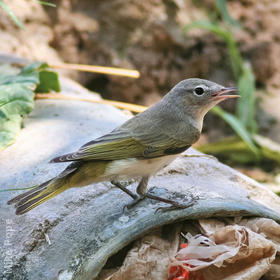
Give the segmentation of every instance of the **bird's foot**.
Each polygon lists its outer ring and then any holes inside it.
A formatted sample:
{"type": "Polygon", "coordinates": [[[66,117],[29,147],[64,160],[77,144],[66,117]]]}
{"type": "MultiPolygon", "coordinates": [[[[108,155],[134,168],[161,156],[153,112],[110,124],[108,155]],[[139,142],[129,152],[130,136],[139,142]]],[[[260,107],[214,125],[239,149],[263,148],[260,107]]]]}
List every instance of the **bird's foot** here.
{"type": "Polygon", "coordinates": [[[147,193],[146,196],[147,197],[151,199],[157,200],[161,202],[164,202],[171,205],[172,206],[165,207],[161,207],[157,208],[155,212],[161,210],[165,211],[177,209],[184,209],[193,206],[195,203],[199,198],[198,196],[194,197],[191,193],[187,203],[181,203],[177,201],[171,199],[163,198],[158,196],[152,195],[154,194],[147,193]]]}
{"type": "Polygon", "coordinates": [[[125,205],[123,209],[123,213],[126,209],[130,209],[132,208],[144,199],[145,199],[146,196],[144,195],[139,195],[135,197],[133,201],[125,205]]]}
{"type": "Polygon", "coordinates": [[[180,203],[177,201],[170,199],[165,198],[152,194],[149,192],[146,193],[138,196],[130,203],[124,206],[124,212],[126,209],[130,209],[136,205],[141,201],[146,198],[147,198],[162,202],[169,204],[171,204],[171,206],[167,207],[160,207],[156,209],[156,212],[160,210],[166,211],[176,209],[184,209],[193,206],[199,198],[198,196],[194,196],[190,194],[190,197],[187,203],[180,203]]]}
{"type": "Polygon", "coordinates": [[[165,207],[161,207],[157,208],[155,212],[158,212],[159,210],[166,211],[178,209],[185,209],[190,207],[194,205],[199,198],[200,197],[196,196],[190,195],[190,197],[187,203],[179,203],[176,201],[170,200],[170,202],[165,202],[171,204],[171,206],[165,207]]]}

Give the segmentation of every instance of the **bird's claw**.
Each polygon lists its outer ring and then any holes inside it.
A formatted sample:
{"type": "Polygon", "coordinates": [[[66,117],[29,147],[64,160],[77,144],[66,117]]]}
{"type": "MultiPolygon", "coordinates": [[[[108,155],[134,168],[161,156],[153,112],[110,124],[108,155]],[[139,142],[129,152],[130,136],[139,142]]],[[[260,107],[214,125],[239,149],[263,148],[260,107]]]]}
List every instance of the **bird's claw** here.
{"type": "Polygon", "coordinates": [[[198,196],[189,195],[192,197],[188,200],[190,201],[187,203],[182,204],[175,201],[168,203],[172,205],[171,206],[165,207],[160,207],[156,209],[155,213],[157,213],[159,210],[166,211],[178,209],[185,209],[190,207],[194,205],[199,198],[198,196]]]}
{"type": "Polygon", "coordinates": [[[127,210],[131,209],[133,207],[145,198],[145,195],[141,196],[140,195],[136,197],[136,199],[135,197],[133,201],[127,204],[123,207],[123,212],[125,212],[127,210]]]}

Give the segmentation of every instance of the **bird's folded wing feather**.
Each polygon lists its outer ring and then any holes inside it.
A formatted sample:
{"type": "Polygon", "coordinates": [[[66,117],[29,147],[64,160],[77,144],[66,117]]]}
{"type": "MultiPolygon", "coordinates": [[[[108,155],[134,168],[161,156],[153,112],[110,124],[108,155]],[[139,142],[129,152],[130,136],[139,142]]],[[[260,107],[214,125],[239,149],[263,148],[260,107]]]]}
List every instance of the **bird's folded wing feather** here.
{"type": "Polygon", "coordinates": [[[81,161],[98,160],[115,160],[134,157],[139,158],[150,158],[179,153],[186,149],[190,146],[167,135],[162,133],[156,134],[150,133],[146,134],[142,133],[132,136],[126,131],[112,131],[112,132],[85,144],[76,152],[58,157],[53,159],[51,162],[81,161]]]}

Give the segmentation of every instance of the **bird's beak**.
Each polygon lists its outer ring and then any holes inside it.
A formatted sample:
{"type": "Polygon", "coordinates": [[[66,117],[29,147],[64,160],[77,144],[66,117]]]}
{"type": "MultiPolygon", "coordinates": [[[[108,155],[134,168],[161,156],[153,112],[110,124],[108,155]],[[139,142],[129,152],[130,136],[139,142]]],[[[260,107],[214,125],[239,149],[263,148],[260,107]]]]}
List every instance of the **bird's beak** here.
{"type": "Polygon", "coordinates": [[[236,98],[241,96],[237,95],[223,95],[225,94],[233,92],[238,92],[238,88],[236,87],[226,87],[228,88],[224,88],[221,90],[212,94],[212,96],[213,96],[215,100],[220,101],[231,98],[236,98]]]}

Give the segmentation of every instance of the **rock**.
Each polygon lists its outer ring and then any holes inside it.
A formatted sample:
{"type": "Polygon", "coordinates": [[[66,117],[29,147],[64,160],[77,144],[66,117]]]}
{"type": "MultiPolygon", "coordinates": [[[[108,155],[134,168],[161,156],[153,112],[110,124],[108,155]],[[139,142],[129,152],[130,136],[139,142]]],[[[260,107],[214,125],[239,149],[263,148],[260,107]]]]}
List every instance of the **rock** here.
{"type": "MultiPolygon", "coordinates": [[[[107,182],[95,184],[82,188],[68,190],[22,216],[15,216],[13,207],[6,204],[8,200],[23,191],[10,191],[0,192],[0,279],[84,279],[91,279],[97,275],[109,257],[138,237],[157,227],[180,220],[214,217],[243,216],[259,216],[271,218],[279,222],[280,199],[264,187],[236,171],[218,162],[215,158],[204,156],[191,148],[187,153],[179,157],[175,162],[152,179],[149,185],[156,194],[184,201],[191,195],[199,197],[198,201],[190,208],[165,212],[155,210],[165,204],[149,200],[145,200],[129,211],[123,212],[124,205],[130,202],[131,198],[107,182]]],[[[110,106],[77,101],[53,100],[37,100],[35,109],[24,123],[24,128],[13,145],[1,152],[0,173],[0,189],[29,187],[47,180],[58,174],[67,164],[48,164],[49,160],[58,155],[76,150],[84,143],[110,131],[130,117],[121,111],[110,106]]],[[[76,86],[77,95],[81,96],[90,94],[76,86]]],[[[132,183],[128,188],[133,189],[137,183],[132,183]]],[[[69,89],[69,84],[61,86],[69,89]]]]}

